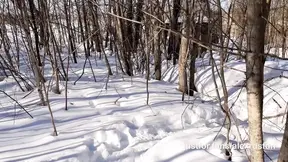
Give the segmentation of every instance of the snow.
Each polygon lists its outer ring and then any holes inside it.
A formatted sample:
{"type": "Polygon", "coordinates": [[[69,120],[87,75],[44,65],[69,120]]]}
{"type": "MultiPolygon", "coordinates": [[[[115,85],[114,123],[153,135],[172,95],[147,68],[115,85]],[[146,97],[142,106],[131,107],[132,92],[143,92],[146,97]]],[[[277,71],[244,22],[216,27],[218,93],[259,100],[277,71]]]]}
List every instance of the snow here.
{"type": "MultiPolygon", "coordinates": [[[[59,136],[52,136],[52,131],[51,119],[47,107],[40,106],[37,91],[31,93],[21,92],[12,78],[6,78],[0,82],[0,88],[17,100],[34,116],[33,120],[11,100],[5,95],[0,93],[0,161],[49,161],[90,162],[113,161],[130,162],[134,161],[145,162],[157,162],[170,161],[177,162],[202,161],[221,162],[227,160],[222,149],[226,140],[226,129],[222,128],[224,116],[216,100],[216,94],[208,57],[197,60],[196,84],[199,92],[193,97],[185,97],[185,101],[181,101],[182,95],[177,89],[178,68],[172,66],[167,68],[164,62],[163,67],[163,81],[149,80],[149,87],[150,98],[147,106],[146,81],[142,76],[131,77],[118,75],[107,77],[107,72],[103,60],[98,60],[96,65],[95,60],[91,59],[97,82],[93,80],[90,66],[86,67],[83,77],[74,86],[73,83],[81,73],[85,58],[80,55],[78,64],[71,64],[70,79],[68,86],[68,111],[65,111],[64,82],[61,83],[62,94],[49,93],[50,100],[59,136]],[[108,78],[108,84],[106,90],[106,82],[108,78]]],[[[245,63],[241,61],[229,61],[226,65],[225,73],[229,96],[229,105],[233,114],[230,142],[234,145],[249,144],[247,133],[248,129],[246,101],[246,89],[242,88],[245,78],[245,63]]],[[[288,94],[287,86],[288,82],[287,78],[278,76],[287,76],[287,71],[277,70],[287,68],[288,62],[282,61],[267,61],[265,65],[265,86],[264,117],[285,113],[288,94]]],[[[273,160],[277,159],[282,139],[285,118],[282,116],[273,118],[265,119],[263,123],[265,151],[273,160]]],[[[243,148],[237,147],[232,147],[232,161],[243,162],[248,161],[243,148]]],[[[115,75],[116,68],[113,55],[109,59],[115,75]]],[[[45,73],[51,76],[51,67],[45,65],[45,73]]],[[[219,77],[216,82],[220,85],[219,77]]]]}

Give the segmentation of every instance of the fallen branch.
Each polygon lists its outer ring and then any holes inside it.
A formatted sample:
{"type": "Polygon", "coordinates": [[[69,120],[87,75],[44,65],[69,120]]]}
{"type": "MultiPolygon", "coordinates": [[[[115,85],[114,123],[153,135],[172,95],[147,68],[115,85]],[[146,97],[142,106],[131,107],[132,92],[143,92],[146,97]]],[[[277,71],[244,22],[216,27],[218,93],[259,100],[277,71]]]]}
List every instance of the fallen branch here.
{"type": "Polygon", "coordinates": [[[282,107],[274,98],[272,98],[275,103],[280,107],[278,108],[282,108],[282,107]]]}
{"type": "Polygon", "coordinates": [[[4,91],[2,90],[0,90],[0,92],[1,92],[12,100],[22,109],[32,118],[34,117],[20,104],[17,100],[16,100],[4,91]]]}
{"type": "Polygon", "coordinates": [[[269,116],[263,117],[263,119],[270,119],[278,117],[285,116],[287,114],[285,113],[280,113],[280,114],[269,116]]]}
{"type": "MultiPolygon", "coordinates": [[[[281,100],[282,99],[286,104],[287,102],[281,94],[274,89],[264,83],[264,86],[270,89],[280,96],[281,100]]],[[[275,101],[277,105],[278,104],[279,107],[282,108],[278,102],[276,102],[276,101],[273,97],[274,103],[275,101]]]]}

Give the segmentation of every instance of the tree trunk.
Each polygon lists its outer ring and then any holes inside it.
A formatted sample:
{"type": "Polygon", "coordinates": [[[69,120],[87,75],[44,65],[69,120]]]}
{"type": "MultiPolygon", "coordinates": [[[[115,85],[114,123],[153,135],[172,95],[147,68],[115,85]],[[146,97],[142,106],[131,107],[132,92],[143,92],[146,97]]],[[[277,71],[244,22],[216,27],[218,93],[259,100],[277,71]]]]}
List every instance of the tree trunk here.
{"type": "MultiPolygon", "coordinates": [[[[196,57],[197,57],[199,52],[198,48],[199,48],[198,44],[194,43],[193,42],[192,52],[191,50],[190,59],[190,66],[189,73],[190,71],[189,78],[189,90],[188,94],[189,96],[193,96],[194,95],[194,91],[198,92],[197,91],[197,89],[195,85],[195,71],[196,71],[195,67],[196,57]]],[[[199,39],[200,33],[199,28],[196,28],[196,26],[193,28],[195,28],[194,33],[195,31],[194,36],[194,38],[199,39]]]]}
{"type": "MultiPolygon", "coordinates": [[[[161,80],[161,71],[162,65],[161,67],[162,62],[161,53],[160,45],[161,31],[158,27],[157,29],[158,23],[158,21],[154,20],[154,51],[154,62],[155,68],[154,66],[155,72],[155,79],[157,80],[161,80]]],[[[159,19],[159,7],[157,7],[157,8],[155,12],[155,13],[159,19]]],[[[156,5],[159,6],[160,6],[160,5],[158,0],[156,5]]]]}
{"type": "Polygon", "coordinates": [[[247,53],[246,58],[246,76],[247,86],[246,84],[247,92],[248,120],[249,124],[249,131],[251,158],[250,160],[253,162],[259,162],[264,161],[263,148],[261,147],[263,142],[262,125],[263,103],[263,80],[264,76],[263,74],[265,59],[263,54],[264,54],[265,29],[266,23],[262,16],[267,18],[269,12],[268,5],[265,0],[256,0],[252,1],[248,1],[247,10],[247,26],[248,50],[252,52],[247,53]]]}
{"type": "Polygon", "coordinates": [[[29,3],[29,7],[32,21],[32,25],[31,25],[33,33],[34,33],[35,43],[36,56],[37,60],[38,66],[42,66],[40,55],[39,42],[39,36],[36,23],[37,19],[36,21],[35,11],[36,13],[35,5],[33,1],[34,0],[30,0],[28,1],[29,3]]]}
{"type": "Polygon", "coordinates": [[[284,7],[283,6],[282,17],[282,35],[283,33],[282,40],[282,57],[285,58],[286,56],[286,31],[287,29],[285,24],[288,22],[285,22],[285,18],[286,4],[286,0],[282,0],[282,4],[284,7]]]}
{"type": "Polygon", "coordinates": [[[190,32],[190,23],[189,6],[188,0],[187,0],[184,2],[185,10],[185,19],[183,22],[183,27],[184,29],[182,31],[181,44],[179,54],[179,90],[182,92],[187,94],[188,93],[187,82],[187,73],[186,71],[188,54],[189,52],[189,41],[186,37],[190,32]]]}
{"type": "MultiPolygon", "coordinates": [[[[171,60],[173,55],[173,65],[177,64],[176,63],[176,61],[179,56],[179,37],[174,34],[175,33],[170,33],[170,35],[168,43],[168,53],[167,60],[171,60]]],[[[179,0],[173,0],[173,10],[172,21],[170,22],[171,30],[175,31],[176,33],[178,30],[178,18],[180,14],[181,1],[179,0]]]]}
{"type": "MultiPolygon", "coordinates": [[[[127,41],[127,34],[126,36],[127,31],[123,25],[125,25],[125,23],[119,18],[117,18],[116,27],[117,32],[118,36],[118,41],[120,41],[122,46],[122,47],[118,49],[121,50],[121,58],[123,62],[124,66],[125,72],[128,76],[133,76],[133,71],[131,57],[131,51],[128,50],[132,48],[129,48],[127,41]]],[[[117,2],[115,6],[116,8],[115,13],[120,16],[123,16],[122,11],[118,3],[117,2]]]]}
{"type": "MultiPolygon", "coordinates": [[[[139,43],[139,39],[141,38],[141,34],[142,28],[141,30],[141,25],[137,23],[134,23],[135,28],[134,37],[133,44],[133,48],[134,52],[137,52],[137,48],[139,43]]],[[[137,21],[141,22],[143,15],[142,9],[144,4],[143,0],[138,0],[136,6],[136,21],[137,21]]]]}
{"type": "Polygon", "coordinates": [[[76,50],[74,45],[73,38],[71,20],[71,12],[72,11],[68,10],[71,6],[70,5],[70,1],[66,2],[68,1],[64,0],[64,5],[65,17],[67,25],[68,37],[69,41],[68,39],[69,49],[68,47],[69,55],[71,51],[73,55],[74,64],[75,63],[77,63],[76,50]]]}

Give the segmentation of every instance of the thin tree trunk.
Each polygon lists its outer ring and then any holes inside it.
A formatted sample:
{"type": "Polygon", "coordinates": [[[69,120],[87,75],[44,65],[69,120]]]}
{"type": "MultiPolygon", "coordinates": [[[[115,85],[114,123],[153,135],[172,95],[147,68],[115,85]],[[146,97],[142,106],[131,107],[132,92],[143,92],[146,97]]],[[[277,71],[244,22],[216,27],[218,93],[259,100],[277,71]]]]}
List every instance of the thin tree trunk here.
{"type": "Polygon", "coordinates": [[[187,0],[183,3],[185,10],[185,19],[183,22],[183,28],[182,33],[180,49],[179,56],[179,90],[184,93],[188,94],[187,79],[187,73],[186,71],[188,54],[189,52],[189,41],[186,37],[189,35],[190,31],[190,21],[189,4],[188,0],[187,0]]]}
{"type": "MultiPolygon", "coordinates": [[[[246,58],[246,76],[247,100],[248,112],[249,132],[249,136],[251,148],[251,162],[259,162],[264,161],[263,147],[261,147],[263,143],[262,125],[263,107],[263,85],[264,73],[263,75],[265,61],[264,54],[265,29],[266,23],[262,16],[267,17],[269,12],[268,5],[265,0],[256,0],[252,1],[248,1],[247,10],[247,26],[248,50],[252,52],[247,53],[246,58]]],[[[270,3],[269,6],[270,9],[270,3]]]]}

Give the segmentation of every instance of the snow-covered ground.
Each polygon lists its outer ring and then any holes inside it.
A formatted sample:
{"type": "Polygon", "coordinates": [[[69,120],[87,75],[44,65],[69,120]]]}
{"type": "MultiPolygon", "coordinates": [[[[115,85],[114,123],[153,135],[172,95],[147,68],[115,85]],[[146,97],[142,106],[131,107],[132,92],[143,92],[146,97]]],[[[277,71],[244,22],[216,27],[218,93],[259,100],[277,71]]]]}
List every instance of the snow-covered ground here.
{"type": "MultiPolygon", "coordinates": [[[[135,161],[148,162],[162,162],[166,161],[189,162],[203,161],[216,162],[227,161],[220,146],[224,146],[226,138],[226,129],[222,128],[224,117],[216,99],[215,89],[211,74],[211,67],[207,58],[197,60],[196,82],[199,93],[194,97],[185,97],[185,102],[181,101],[182,95],[177,89],[177,67],[171,67],[163,70],[163,81],[149,80],[149,102],[147,106],[146,79],[140,76],[131,78],[126,76],[118,75],[110,76],[108,79],[104,62],[98,61],[98,66],[95,65],[94,59],[91,59],[97,82],[94,82],[91,72],[90,67],[86,67],[84,76],[74,86],[73,83],[81,73],[84,59],[79,57],[79,64],[72,64],[70,71],[70,80],[68,86],[68,96],[69,110],[65,112],[64,81],[62,87],[63,93],[59,95],[49,92],[50,100],[59,136],[52,136],[52,128],[48,107],[38,106],[39,99],[36,91],[23,98],[29,92],[21,92],[11,77],[0,82],[0,88],[16,99],[34,116],[33,120],[9,98],[0,93],[0,161],[75,161],[88,162],[115,161],[131,162],[135,161]],[[107,79],[109,80],[106,88],[107,79]]],[[[264,119],[264,146],[267,160],[276,160],[278,155],[281,144],[285,120],[283,116],[272,118],[269,117],[286,112],[286,108],[288,93],[288,78],[278,76],[287,76],[287,72],[278,69],[287,69],[288,62],[268,61],[265,65],[265,85],[264,116],[269,118],[264,119]]],[[[248,146],[248,131],[246,101],[246,90],[241,87],[245,78],[245,64],[241,61],[229,61],[225,73],[229,96],[229,100],[233,117],[233,124],[230,136],[230,140],[233,145],[240,144],[232,148],[232,160],[238,162],[247,161],[245,150],[248,146]]],[[[110,57],[113,69],[115,75],[115,68],[114,58],[110,57]]],[[[48,66],[46,74],[52,75],[48,66]]],[[[219,79],[217,78],[220,87],[219,79]]]]}

